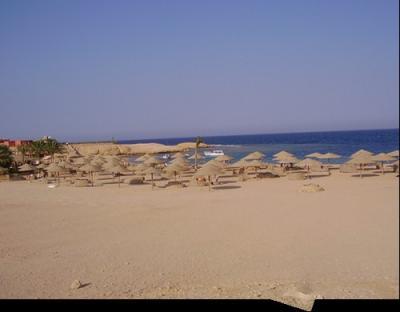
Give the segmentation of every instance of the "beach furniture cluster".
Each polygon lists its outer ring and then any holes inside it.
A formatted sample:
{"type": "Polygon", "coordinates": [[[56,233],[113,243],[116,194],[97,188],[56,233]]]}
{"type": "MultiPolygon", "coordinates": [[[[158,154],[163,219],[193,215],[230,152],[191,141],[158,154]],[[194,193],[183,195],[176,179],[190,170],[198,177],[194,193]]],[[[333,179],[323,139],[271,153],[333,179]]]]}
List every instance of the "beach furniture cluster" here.
{"type": "MultiPolygon", "coordinates": [[[[107,184],[129,185],[150,184],[152,189],[159,188],[197,186],[208,186],[209,190],[223,183],[220,179],[227,176],[236,177],[238,181],[245,181],[250,179],[286,177],[291,180],[299,180],[310,179],[314,176],[330,175],[332,170],[338,169],[343,173],[352,173],[356,176],[362,177],[371,174],[371,171],[381,174],[388,172],[395,172],[398,177],[399,163],[399,151],[394,151],[390,153],[380,153],[375,155],[371,152],[364,150],[360,150],[350,156],[348,161],[341,165],[330,164],[330,160],[342,157],[333,153],[314,153],[306,155],[304,159],[299,159],[293,154],[286,151],[282,151],[273,155],[273,162],[269,163],[263,161],[266,155],[257,151],[250,153],[236,162],[232,162],[233,158],[228,155],[221,155],[207,161],[207,158],[199,154],[188,155],[181,152],[173,154],[170,160],[155,155],[145,154],[138,157],[132,162],[125,156],[97,155],[83,156],[74,148],[64,154],[59,154],[53,159],[45,158],[35,164],[25,163],[18,168],[20,176],[30,181],[35,180],[42,181],[54,187],[61,185],[66,185],[79,187],[108,185],[107,184]],[[199,164],[196,169],[193,163],[196,157],[199,164]]],[[[3,167],[0,172],[6,172],[3,167]]]]}

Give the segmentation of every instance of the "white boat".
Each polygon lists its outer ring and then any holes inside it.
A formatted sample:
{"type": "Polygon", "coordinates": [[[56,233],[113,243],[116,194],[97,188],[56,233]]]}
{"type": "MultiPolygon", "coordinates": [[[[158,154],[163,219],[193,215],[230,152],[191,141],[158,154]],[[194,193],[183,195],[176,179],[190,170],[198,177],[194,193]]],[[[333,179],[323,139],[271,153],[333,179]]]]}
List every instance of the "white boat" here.
{"type": "Polygon", "coordinates": [[[223,150],[214,150],[212,151],[204,151],[204,155],[208,157],[215,157],[219,156],[224,155],[224,154],[223,150]]]}
{"type": "Polygon", "coordinates": [[[160,157],[165,160],[169,160],[171,157],[171,155],[169,154],[164,154],[160,157]]]}

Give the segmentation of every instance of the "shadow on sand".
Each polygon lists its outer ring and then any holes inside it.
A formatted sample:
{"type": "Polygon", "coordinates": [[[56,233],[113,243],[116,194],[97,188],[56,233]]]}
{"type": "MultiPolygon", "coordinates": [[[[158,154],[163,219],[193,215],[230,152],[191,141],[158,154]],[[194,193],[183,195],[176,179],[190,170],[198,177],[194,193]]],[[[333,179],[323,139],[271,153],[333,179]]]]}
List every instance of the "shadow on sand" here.
{"type": "Polygon", "coordinates": [[[241,188],[241,186],[236,186],[232,185],[230,186],[213,186],[212,189],[215,190],[220,190],[235,189],[241,188]]]}

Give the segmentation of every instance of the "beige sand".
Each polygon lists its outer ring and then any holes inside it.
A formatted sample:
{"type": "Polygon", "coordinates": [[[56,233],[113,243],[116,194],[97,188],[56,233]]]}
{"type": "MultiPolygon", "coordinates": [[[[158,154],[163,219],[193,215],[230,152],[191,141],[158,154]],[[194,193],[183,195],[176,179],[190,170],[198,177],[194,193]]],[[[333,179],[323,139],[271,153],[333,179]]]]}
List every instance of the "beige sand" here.
{"type": "Polygon", "coordinates": [[[190,187],[182,189],[157,189],[152,191],[150,185],[112,185],[90,188],[62,187],[51,189],[40,183],[16,182],[0,182],[0,298],[271,298],[290,303],[290,294],[297,293],[301,297],[320,295],[326,298],[398,298],[399,284],[399,206],[398,178],[393,174],[360,178],[336,172],[331,176],[310,180],[324,188],[324,192],[308,193],[300,192],[300,188],[311,181],[293,181],[283,178],[236,182],[237,178],[224,178],[226,184],[209,192],[207,187],[190,187]],[[69,289],[76,279],[85,286],[78,289],[69,289]]]}

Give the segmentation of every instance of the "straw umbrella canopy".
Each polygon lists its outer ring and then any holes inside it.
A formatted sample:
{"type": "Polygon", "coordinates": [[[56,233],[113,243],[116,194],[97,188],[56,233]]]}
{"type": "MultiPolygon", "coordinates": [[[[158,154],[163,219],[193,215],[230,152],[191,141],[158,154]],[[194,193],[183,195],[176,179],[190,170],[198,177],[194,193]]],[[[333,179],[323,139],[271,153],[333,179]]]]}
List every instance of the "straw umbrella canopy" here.
{"type": "Polygon", "coordinates": [[[151,157],[151,155],[147,154],[145,154],[139,157],[134,160],[136,162],[143,162],[147,159],[151,157]]]}
{"type": "Polygon", "coordinates": [[[23,165],[19,167],[18,166],[18,171],[23,172],[28,172],[33,171],[37,168],[29,164],[25,164],[23,165]]]}
{"type": "MultiPolygon", "coordinates": [[[[319,167],[323,165],[320,161],[314,159],[308,158],[305,159],[297,163],[296,162],[296,166],[301,167],[306,167],[309,174],[311,166],[312,167],[319,167]]],[[[311,178],[310,174],[309,177],[310,178],[311,178]]]]}
{"type": "Polygon", "coordinates": [[[182,165],[176,163],[174,164],[168,165],[168,166],[164,168],[164,172],[165,172],[169,175],[173,174],[176,182],[176,178],[177,174],[178,174],[186,170],[186,167],[182,165]]]}
{"type": "Polygon", "coordinates": [[[72,164],[65,161],[61,161],[57,163],[57,165],[66,169],[74,169],[74,166],[72,164]]]}
{"type": "Polygon", "coordinates": [[[175,158],[174,160],[170,162],[171,166],[173,164],[177,164],[185,166],[190,166],[190,164],[183,158],[175,158]]]}
{"type": "Polygon", "coordinates": [[[329,159],[334,159],[341,158],[341,156],[337,154],[331,153],[325,153],[327,154],[322,154],[318,157],[316,158],[323,159],[327,159],[328,161],[329,164],[329,159]]]}
{"type": "Polygon", "coordinates": [[[257,152],[253,152],[242,158],[242,160],[248,161],[255,160],[259,160],[265,157],[265,154],[264,154],[260,152],[256,151],[257,152]]]}
{"type": "Polygon", "coordinates": [[[118,173],[118,184],[120,188],[120,173],[125,171],[128,169],[124,167],[118,164],[119,165],[115,165],[107,168],[107,171],[114,173],[118,173]]]}
{"type": "Polygon", "coordinates": [[[161,170],[153,167],[150,167],[142,171],[145,174],[149,174],[151,175],[152,189],[154,188],[154,184],[153,180],[154,182],[153,176],[156,175],[161,175],[161,170]]]}
{"type": "Polygon", "coordinates": [[[82,155],[74,149],[70,151],[67,155],[68,158],[78,158],[82,157],[82,155]]]}
{"type": "Polygon", "coordinates": [[[123,169],[123,171],[126,171],[127,169],[126,167],[121,165],[120,163],[107,162],[101,167],[106,170],[104,171],[110,172],[114,172],[116,173],[121,171],[112,171],[112,169],[123,169]]]}
{"type": "Polygon", "coordinates": [[[144,161],[142,162],[146,165],[154,166],[155,165],[163,163],[163,161],[153,156],[150,157],[144,161]]]}
{"type": "Polygon", "coordinates": [[[78,158],[74,158],[73,160],[73,164],[78,165],[83,165],[88,163],[91,161],[87,158],[85,157],[82,157],[78,158]]]}
{"type": "Polygon", "coordinates": [[[281,156],[281,157],[275,159],[278,163],[283,164],[291,164],[298,163],[300,160],[293,156],[289,156],[285,157],[281,156]]]}
{"type": "Polygon", "coordinates": [[[237,168],[244,168],[246,165],[247,161],[246,161],[242,159],[238,161],[237,161],[234,163],[230,165],[230,167],[237,168]]]}
{"type": "Polygon", "coordinates": [[[348,164],[352,164],[359,165],[360,167],[360,178],[362,178],[362,172],[364,168],[365,165],[371,164],[375,163],[375,159],[374,161],[373,156],[366,153],[361,153],[356,157],[352,158],[346,163],[348,164]]]}
{"type": "Polygon", "coordinates": [[[45,170],[49,173],[56,173],[57,175],[57,179],[59,183],[60,176],[60,173],[63,173],[68,171],[67,169],[55,163],[51,163],[50,165],[45,168],[45,170]]]}
{"type": "Polygon", "coordinates": [[[208,165],[202,167],[196,172],[194,176],[198,177],[199,176],[208,177],[209,192],[211,189],[211,176],[214,176],[220,174],[222,171],[223,170],[219,167],[212,164],[208,164],[208,165]]]}
{"type": "Polygon", "coordinates": [[[260,160],[254,160],[250,161],[245,161],[244,163],[244,167],[247,168],[251,168],[251,167],[255,168],[256,173],[257,171],[257,169],[266,165],[265,163],[260,160]]]}
{"type": "Polygon", "coordinates": [[[387,154],[390,156],[399,158],[400,157],[399,150],[394,150],[396,151],[393,151],[387,154]]]}
{"type": "MultiPolygon", "coordinates": [[[[200,160],[205,158],[205,157],[198,153],[197,156],[197,160],[200,160]]],[[[191,155],[188,159],[193,160],[195,160],[196,156],[196,154],[191,155]]],[[[175,157],[176,160],[178,157],[175,157]]]]}
{"type": "Polygon", "coordinates": [[[89,163],[84,165],[79,168],[79,171],[81,171],[89,173],[92,179],[92,187],[94,182],[94,177],[93,173],[96,172],[102,171],[102,170],[101,166],[95,164],[89,163]]]}
{"type": "Polygon", "coordinates": [[[363,149],[360,149],[360,150],[356,152],[351,155],[350,154],[350,158],[357,158],[361,156],[372,156],[373,154],[373,153],[363,149]]]}
{"type": "Polygon", "coordinates": [[[372,156],[372,159],[377,162],[381,163],[381,173],[384,174],[384,170],[383,166],[384,162],[393,161],[395,160],[395,158],[385,153],[379,153],[379,154],[372,156]]]}
{"type": "Polygon", "coordinates": [[[223,168],[227,166],[222,162],[218,161],[215,159],[211,159],[202,166],[203,167],[210,165],[216,166],[220,168],[223,168]]]}
{"type": "Polygon", "coordinates": [[[321,155],[324,155],[318,152],[314,152],[316,153],[312,153],[305,156],[305,157],[310,158],[320,158],[321,155]]]}
{"type": "Polygon", "coordinates": [[[228,162],[234,158],[228,155],[219,155],[221,156],[217,156],[215,159],[216,161],[223,162],[228,162]]]}
{"type": "Polygon", "coordinates": [[[104,167],[108,167],[112,166],[121,165],[121,163],[120,159],[116,157],[111,157],[113,158],[107,158],[105,163],[103,165],[104,167]]]}
{"type": "Polygon", "coordinates": [[[127,170],[132,171],[136,171],[137,169],[136,168],[137,166],[133,164],[128,164],[127,166],[127,170]]]}
{"type": "Polygon", "coordinates": [[[294,154],[292,154],[288,152],[283,150],[284,151],[281,151],[273,155],[274,158],[281,159],[288,157],[294,157],[294,154]]]}
{"type": "Polygon", "coordinates": [[[150,167],[150,166],[143,163],[141,163],[135,166],[135,171],[138,172],[142,172],[150,167]]]}
{"type": "Polygon", "coordinates": [[[61,165],[55,163],[51,163],[50,165],[45,168],[45,169],[47,172],[58,173],[66,172],[68,170],[62,166],[59,166],[61,165]]]}

